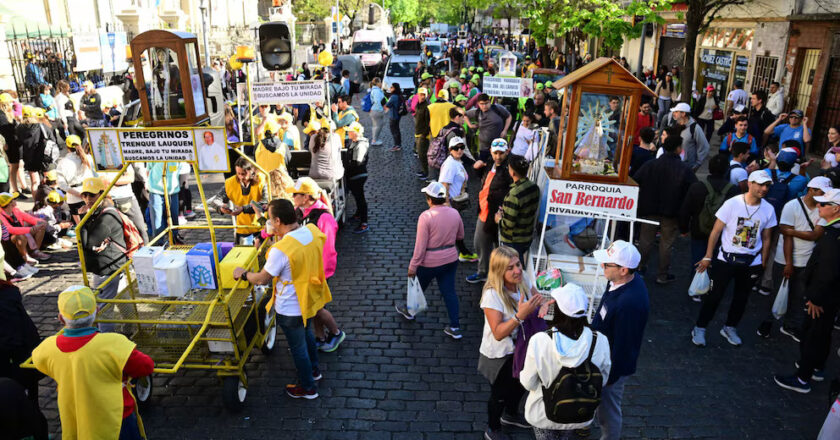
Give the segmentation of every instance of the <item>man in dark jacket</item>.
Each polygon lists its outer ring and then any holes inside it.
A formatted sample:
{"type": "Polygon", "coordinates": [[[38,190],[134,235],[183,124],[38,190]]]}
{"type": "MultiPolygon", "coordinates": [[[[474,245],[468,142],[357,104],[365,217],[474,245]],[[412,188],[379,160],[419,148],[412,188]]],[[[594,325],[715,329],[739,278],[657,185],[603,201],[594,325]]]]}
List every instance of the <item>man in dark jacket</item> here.
{"type": "Polygon", "coordinates": [[[357,234],[367,232],[368,228],[368,206],[364,191],[364,186],[368,176],[367,164],[368,158],[369,143],[368,139],[363,136],[364,130],[363,126],[358,122],[354,122],[348,128],[348,144],[347,148],[349,153],[348,163],[345,167],[348,190],[353,194],[356,204],[356,213],[353,218],[358,218],[360,223],[353,232],[357,234]]]}
{"type": "Polygon", "coordinates": [[[801,393],[810,393],[810,381],[819,371],[823,369],[831,348],[831,336],[835,317],[840,307],[840,291],[836,288],[840,282],[840,273],[837,269],[840,264],[840,189],[831,189],[822,196],[813,197],[819,207],[819,216],[827,223],[824,227],[824,234],[817,241],[803,273],[806,284],[807,302],[807,316],[802,331],[800,346],[800,358],[797,364],[797,372],[792,376],[774,375],[775,382],[781,387],[801,393]]]}
{"type": "Polygon", "coordinates": [[[430,120],[430,114],[428,109],[429,103],[427,99],[428,95],[428,89],[424,87],[417,88],[417,104],[415,108],[415,153],[418,157],[421,169],[417,174],[418,179],[422,180],[426,180],[428,175],[428,161],[427,156],[430,140],[431,131],[430,120]]]}
{"type": "Polygon", "coordinates": [[[766,92],[762,90],[758,90],[751,95],[751,107],[749,111],[748,122],[748,133],[754,137],[760,148],[764,146],[763,139],[764,130],[775,121],[778,115],[774,115],[766,106],[767,96],[766,92]]]}
{"type": "Polygon", "coordinates": [[[488,271],[490,255],[494,248],[497,241],[498,232],[497,225],[493,217],[502,205],[513,181],[508,170],[508,156],[509,150],[507,142],[499,138],[491,147],[491,155],[494,161],[491,167],[484,166],[480,161],[476,162],[476,166],[484,170],[478,204],[478,214],[474,238],[474,244],[479,257],[479,263],[477,272],[466,277],[467,282],[474,284],[486,281],[488,271]]]}
{"type": "MultiPolygon", "coordinates": [[[[661,157],[647,162],[635,173],[634,178],[639,185],[639,201],[638,216],[659,222],[658,228],[661,232],[659,248],[659,268],[656,280],[657,284],[665,284],[673,281],[675,276],[669,273],[671,247],[677,235],[680,207],[690,185],[697,180],[690,166],[681,160],[682,137],[669,133],[663,144],[664,153],[661,157]]],[[[655,240],[657,226],[643,223],[640,228],[640,245],[642,257],[641,266],[644,270],[655,240]]]]}
{"type": "Polygon", "coordinates": [[[81,122],[88,127],[106,127],[106,120],[105,115],[102,110],[103,103],[101,97],[96,91],[94,84],[90,81],[86,81],[84,84],[84,93],[80,100],[80,110],[83,112],[85,119],[81,122]]]}

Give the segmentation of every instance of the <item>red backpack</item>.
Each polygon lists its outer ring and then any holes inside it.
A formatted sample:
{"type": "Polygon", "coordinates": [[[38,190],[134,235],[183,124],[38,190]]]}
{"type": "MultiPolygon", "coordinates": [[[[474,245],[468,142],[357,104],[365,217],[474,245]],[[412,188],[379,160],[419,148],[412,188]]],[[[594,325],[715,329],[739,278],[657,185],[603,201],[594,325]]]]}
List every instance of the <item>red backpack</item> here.
{"type": "Polygon", "coordinates": [[[120,211],[113,207],[108,207],[103,210],[103,213],[113,211],[119,218],[123,226],[123,234],[126,247],[121,247],[118,243],[111,241],[114,245],[130,259],[133,258],[134,253],[143,245],[143,241],[142,236],[137,228],[131,220],[120,211]]]}

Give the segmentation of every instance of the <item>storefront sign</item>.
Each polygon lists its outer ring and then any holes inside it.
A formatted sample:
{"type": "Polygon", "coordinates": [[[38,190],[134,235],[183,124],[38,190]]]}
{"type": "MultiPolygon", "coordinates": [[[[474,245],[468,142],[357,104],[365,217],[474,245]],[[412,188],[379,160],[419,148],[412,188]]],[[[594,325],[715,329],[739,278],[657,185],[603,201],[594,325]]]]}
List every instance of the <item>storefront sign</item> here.
{"type": "Polygon", "coordinates": [[[732,52],[727,52],[719,51],[715,53],[710,53],[712,52],[705,49],[701,55],[701,62],[708,64],[713,64],[718,66],[727,68],[727,69],[731,66],[732,58],[732,52]]]}
{"type": "Polygon", "coordinates": [[[532,97],[534,92],[533,87],[533,79],[527,78],[488,77],[483,79],[484,92],[491,96],[500,97],[509,97],[513,98],[526,97],[532,97]]]}
{"type": "Polygon", "coordinates": [[[74,32],[73,37],[73,48],[76,58],[76,63],[74,71],[79,72],[102,69],[102,58],[100,48],[100,40],[97,32],[74,32]]]}
{"type": "Polygon", "coordinates": [[[639,190],[637,186],[632,186],[575,181],[557,180],[552,179],[549,183],[548,190],[547,213],[554,215],[563,215],[579,217],[600,217],[591,213],[598,213],[635,218],[637,209],[639,190]]]}
{"type": "Polygon", "coordinates": [[[685,24],[679,23],[672,23],[666,25],[663,29],[663,36],[667,37],[678,38],[685,38],[685,24]]]}
{"type": "Polygon", "coordinates": [[[325,100],[324,85],[324,81],[295,81],[293,82],[271,82],[253,83],[251,88],[253,104],[262,105],[287,104],[302,104],[318,102],[322,102],[325,100]]]}

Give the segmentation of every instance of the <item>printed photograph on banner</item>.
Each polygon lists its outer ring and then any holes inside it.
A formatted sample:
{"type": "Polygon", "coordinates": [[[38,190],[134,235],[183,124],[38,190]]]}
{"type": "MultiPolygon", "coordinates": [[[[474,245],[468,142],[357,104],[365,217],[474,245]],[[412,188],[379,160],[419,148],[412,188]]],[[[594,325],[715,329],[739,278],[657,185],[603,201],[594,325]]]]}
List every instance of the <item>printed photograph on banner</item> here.
{"type": "Polygon", "coordinates": [[[118,170],[122,169],[122,158],[118,142],[117,130],[103,129],[105,130],[88,130],[89,142],[97,171],[118,170]]]}
{"type": "Polygon", "coordinates": [[[198,161],[198,168],[200,172],[229,172],[230,168],[229,160],[224,129],[220,128],[194,128],[194,135],[196,150],[198,161]]]}
{"type": "Polygon", "coordinates": [[[533,79],[525,79],[523,78],[520,82],[520,88],[519,93],[520,97],[528,98],[533,97],[533,79]]]}

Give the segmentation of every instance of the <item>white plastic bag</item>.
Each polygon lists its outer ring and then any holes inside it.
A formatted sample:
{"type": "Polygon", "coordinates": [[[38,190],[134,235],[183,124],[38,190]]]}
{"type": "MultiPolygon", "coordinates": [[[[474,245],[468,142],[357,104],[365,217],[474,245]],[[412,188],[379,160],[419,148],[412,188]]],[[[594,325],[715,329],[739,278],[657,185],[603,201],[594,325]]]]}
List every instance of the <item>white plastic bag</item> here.
{"type": "Polygon", "coordinates": [[[701,272],[696,272],[689,287],[688,294],[693,297],[703,295],[708,293],[710,289],[711,282],[708,274],[708,270],[701,272]]]}
{"type": "Polygon", "coordinates": [[[772,309],[772,313],[775,318],[779,319],[785,315],[787,309],[787,305],[789,296],[789,281],[786,277],[782,282],[780,286],[773,304],[772,309]]]}
{"type": "Polygon", "coordinates": [[[407,287],[407,298],[406,303],[408,312],[412,317],[423,311],[427,308],[427,302],[424,294],[417,277],[409,277],[407,287]]]}

